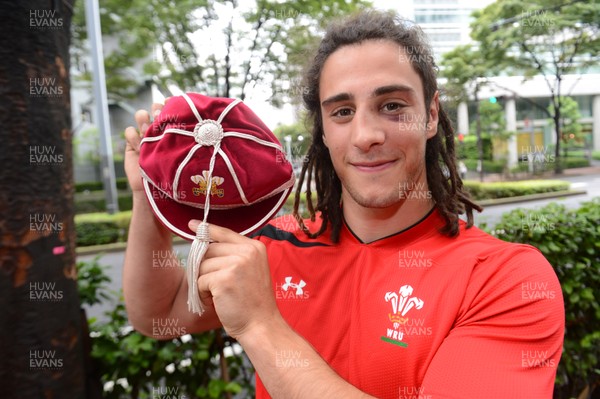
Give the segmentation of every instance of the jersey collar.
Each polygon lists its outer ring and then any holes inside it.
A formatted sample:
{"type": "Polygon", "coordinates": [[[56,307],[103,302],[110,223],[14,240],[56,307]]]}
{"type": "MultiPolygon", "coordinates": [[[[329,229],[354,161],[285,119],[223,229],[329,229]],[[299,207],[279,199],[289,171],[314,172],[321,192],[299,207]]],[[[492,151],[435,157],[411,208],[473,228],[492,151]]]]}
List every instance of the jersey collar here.
{"type": "Polygon", "coordinates": [[[399,243],[406,244],[422,237],[434,234],[440,234],[439,231],[444,225],[445,221],[434,206],[425,216],[412,225],[395,233],[368,243],[365,243],[357,237],[347,224],[345,218],[343,218],[343,225],[339,241],[346,240],[362,245],[377,246],[388,245],[394,243],[399,243]]]}

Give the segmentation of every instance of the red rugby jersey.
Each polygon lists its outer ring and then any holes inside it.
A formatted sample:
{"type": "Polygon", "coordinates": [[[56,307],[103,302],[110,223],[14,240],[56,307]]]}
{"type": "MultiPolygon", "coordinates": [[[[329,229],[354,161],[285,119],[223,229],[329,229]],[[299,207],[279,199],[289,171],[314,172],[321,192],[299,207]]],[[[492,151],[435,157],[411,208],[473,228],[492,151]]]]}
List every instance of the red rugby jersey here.
{"type": "MultiPolygon", "coordinates": [[[[556,370],[561,354],[564,329],[564,307],[560,286],[552,267],[537,249],[527,245],[508,243],[495,238],[474,227],[467,229],[461,220],[459,237],[450,238],[437,232],[444,222],[437,211],[433,211],[420,222],[399,233],[368,244],[362,243],[344,224],[338,244],[331,243],[328,231],[317,239],[310,239],[301,232],[291,216],[279,217],[255,236],[267,246],[273,284],[279,310],[289,325],[305,338],[340,376],[361,390],[379,398],[409,399],[472,398],[551,398],[556,370]]],[[[302,368],[303,363],[290,352],[278,354],[276,361],[302,368]]],[[[256,398],[269,398],[268,394],[257,375],[256,398]]],[[[316,230],[319,220],[310,230],[316,230]]]]}

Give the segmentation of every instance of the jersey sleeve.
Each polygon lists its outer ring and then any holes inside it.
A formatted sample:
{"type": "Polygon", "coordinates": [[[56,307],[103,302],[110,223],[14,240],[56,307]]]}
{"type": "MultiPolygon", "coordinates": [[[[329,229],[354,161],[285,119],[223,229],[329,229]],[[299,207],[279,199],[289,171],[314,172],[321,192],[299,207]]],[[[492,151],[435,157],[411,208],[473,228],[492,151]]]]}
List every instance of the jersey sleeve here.
{"type": "Polygon", "coordinates": [[[501,251],[480,257],[473,270],[465,296],[455,323],[436,353],[426,372],[422,385],[422,392],[428,398],[552,398],[556,370],[561,355],[564,332],[564,304],[559,282],[553,269],[540,252],[530,246],[512,244],[501,251]]]}

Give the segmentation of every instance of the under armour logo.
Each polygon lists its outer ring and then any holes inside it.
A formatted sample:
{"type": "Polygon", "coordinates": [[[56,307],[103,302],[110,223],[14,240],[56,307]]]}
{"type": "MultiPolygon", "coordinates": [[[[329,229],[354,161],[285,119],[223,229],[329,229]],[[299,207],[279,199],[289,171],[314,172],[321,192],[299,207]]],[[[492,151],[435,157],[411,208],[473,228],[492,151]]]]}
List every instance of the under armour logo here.
{"type": "Polygon", "coordinates": [[[287,292],[289,287],[297,289],[296,290],[296,295],[298,296],[303,295],[303,289],[306,285],[306,283],[302,280],[297,284],[292,282],[292,278],[293,277],[289,276],[285,278],[285,284],[282,285],[282,289],[287,292]]]}

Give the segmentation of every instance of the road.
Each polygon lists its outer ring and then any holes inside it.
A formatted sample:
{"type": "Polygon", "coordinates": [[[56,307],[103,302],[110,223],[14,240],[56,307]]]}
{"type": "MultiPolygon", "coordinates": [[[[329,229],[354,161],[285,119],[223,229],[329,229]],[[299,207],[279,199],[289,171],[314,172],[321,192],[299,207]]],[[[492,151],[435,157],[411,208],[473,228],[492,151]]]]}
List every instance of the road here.
{"type": "Polygon", "coordinates": [[[562,203],[569,208],[577,208],[580,203],[590,200],[595,197],[600,197],[600,174],[594,175],[566,177],[561,177],[560,180],[571,181],[571,189],[582,189],[588,192],[584,195],[578,195],[560,198],[531,201],[510,204],[487,206],[481,214],[475,214],[475,224],[479,226],[484,223],[491,227],[498,223],[503,214],[517,208],[534,209],[538,209],[552,202],[562,203]]]}
{"type": "MultiPolygon", "coordinates": [[[[595,174],[591,175],[567,177],[561,177],[561,180],[567,180],[572,183],[571,187],[574,188],[587,190],[587,194],[554,199],[549,199],[512,204],[487,206],[482,213],[475,215],[475,221],[478,226],[484,223],[491,227],[497,223],[500,219],[502,214],[516,208],[538,209],[551,202],[559,202],[570,208],[576,208],[582,202],[588,201],[595,197],[600,197],[600,174],[595,174]]],[[[117,251],[101,254],[100,265],[105,265],[107,273],[112,280],[111,289],[119,291],[122,286],[122,268],[124,257],[124,251],[117,251]]],[[[115,307],[109,303],[105,303],[88,309],[88,317],[93,316],[101,320],[106,320],[102,313],[115,307]]],[[[180,258],[187,258],[190,245],[189,243],[182,243],[174,245],[174,250],[180,258]]],[[[78,261],[90,261],[97,255],[83,255],[78,257],[78,261]]]]}

